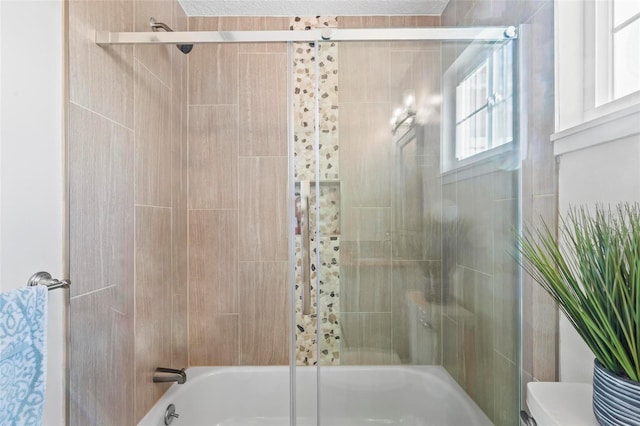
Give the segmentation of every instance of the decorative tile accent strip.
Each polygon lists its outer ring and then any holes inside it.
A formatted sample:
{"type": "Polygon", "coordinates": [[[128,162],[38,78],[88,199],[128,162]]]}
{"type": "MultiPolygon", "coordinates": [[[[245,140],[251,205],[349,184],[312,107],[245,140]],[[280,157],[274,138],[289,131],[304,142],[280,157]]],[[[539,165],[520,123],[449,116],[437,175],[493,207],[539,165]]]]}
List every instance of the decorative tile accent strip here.
{"type": "MultiPolygon", "coordinates": [[[[319,319],[312,315],[306,316],[301,315],[302,261],[300,236],[296,237],[296,331],[297,365],[315,365],[318,361],[317,356],[319,352],[321,365],[337,365],[340,359],[339,282],[340,187],[339,180],[338,103],[338,48],[334,42],[321,42],[318,46],[318,59],[319,127],[320,131],[319,152],[321,177],[320,196],[320,266],[315,265],[317,244],[311,240],[311,297],[312,311],[319,314],[319,319]],[[317,305],[315,283],[318,269],[320,273],[320,310],[317,305]],[[318,348],[317,333],[318,323],[320,328],[320,344],[318,348]]],[[[307,180],[315,181],[316,156],[314,151],[315,129],[315,73],[316,61],[314,43],[295,43],[293,63],[295,77],[294,88],[294,135],[295,181],[307,180]]],[[[293,17],[290,26],[291,30],[308,30],[314,28],[337,27],[337,17],[293,17]]],[[[315,191],[313,185],[309,203],[316,206],[315,191]]],[[[315,230],[315,216],[310,219],[310,229],[315,230]]]]}
{"type": "Polygon", "coordinates": [[[312,252],[310,262],[311,272],[310,276],[311,284],[311,305],[312,313],[320,315],[320,346],[317,345],[317,328],[318,324],[316,315],[302,316],[301,294],[302,290],[302,261],[301,238],[296,236],[296,325],[297,329],[296,346],[297,365],[317,365],[317,352],[320,352],[320,365],[338,365],[340,358],[340,346],[341,332],[339,318],[340,307],[339,298],[339,236],[320,237],[320,268],[316,266],[317,245],[313,238],[310,242],[312,252]],[[320,305],[319,310],[316,295],[317,270],[320,270],[320,305]]]}
{"type": "MultiPolygon", "coordinates": [[[[296,166],[296,180],[314,180],[315,154],[313,149],[315,134],[315,66],[314,47],[312,43],[296,43],[294,50],[294,126],[296,166]]],[[[318,77],[320,143],[321,179],[337,180],[339,178],[338,159],[339,148],[338,137],[338,49],[335,42],[321,42],[318,47],[319,60],[318,65],[320,75],[318,77]]],[[[334,27],[338,25],[334,16],[325,18],[296,18],[292,24],[291,29],[307,29],[321,27],[334,27]]]]}
{"type": "MultiPolygon", "coordinates": [[[[320,199],[319,203],[320,213],[320,236],[336,236],[340,234],[340,182],[321,182],[320,189],[320,199]]],[[[311,185],[311,193],[309,199],[310,206],[316,206],[316,196],[315,185],[311,185]]],[[[314,230],[316,225],[315,214],[310,215],[310,229],[314,230]]]]}
{"type": "Polygon", "coordinates": [[[339,321],[340,305],[340,277],[339,237],[320,237],[320,252],[320,306],[319,325],[320,329],[319,338],[319,343],[320,361],[321,365],[338,365],[340,360],[341,326],[339,321]]]}
{"type": "Polygon", "coordinates": [[[313,17],[296,17],[292,19],[290,27],[291,30],[308,30],[314,28],[318,28],[327,27],[336,28],[338,25],[337,16],[317,16],[313,17]]]}

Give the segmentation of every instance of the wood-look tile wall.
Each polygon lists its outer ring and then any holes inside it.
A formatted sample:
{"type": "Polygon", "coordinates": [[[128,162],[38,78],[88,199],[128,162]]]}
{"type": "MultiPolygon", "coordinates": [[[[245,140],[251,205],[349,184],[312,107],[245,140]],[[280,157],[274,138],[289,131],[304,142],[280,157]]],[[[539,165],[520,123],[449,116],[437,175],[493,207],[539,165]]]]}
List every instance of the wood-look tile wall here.
{"type": "MultiPolygon", "coordinates": [[[[546,294],[525,273],[522,286],[522,366],[518,371],[517,324],[517,270],[508,253],[513,250],[513,236],[507,227],[517,221],[517,202],[515,196],[518,183],[516,172],[502,171],[472,179],[463,179],[443,187],[443,199],[456,207],[459,215],[464,218],[469,228],[466,248],[457,247],[456,268],[451,282],[457,297],[465,312],[472,314],[472,325],[459,310],[443,317],[443,364],[498,426],[517,423],[519,376],[524,390],[530,380],[551,381],[557,379],[557,310],[546,294]]],[[[527,53],[530,80],[525,88],[530,95],[527,107],[528,123],[527,133],[528,149],[522,171],[522,218],[526,224],[541,216],[550,225],[556,222],[557,202],[557,173],[550,136],[553,132],[553,2],[549,0],[514,2],[499,0],[451,0],[442,17],[443,26],[508,25],[529,24],[532,38],[529,42],[536,48],[527,53]]],[[[443,59],[452,55],[443,51],[443,59]]],[[[443,63],[444,70],[449,64],[443,63]]]]}
{"type": "MultiPolygon", "coordinates": [[[[172,46],[99,48],[90,38],[94,28],[126,31],[146,29],[150,15],[178,30],[288,29],[289,18],[188,18],[174,0],[148,2],[71,0],[69,8],[70,56],[70,102],[69,147],[71,234],[71,424],[135,424],[167,387],[151,383],[150,374],[155,366],[288,364],[289,348],[287,218],[286,56],[284,44],[197,45],[187,58],[172,46]]],[[[342,288],[343,363],[391,363],[408,359],[405,293],[424,285],[425,276],[441,274],[440,246],[400,247],[394,201],[393,151],[388,126],[389,117],[407,89],[417,90],[420,97],[439,90],[439,77],[425,77],[425,70],[439,76],[439,51],[428,43],[340,44],[340,112],[342,200],[341,274],[348,288],[342,288]]],[[[471,331],[444,315],[442,342],[445,368],[465,385],[483,383],[491,389],[472,389],[473,393],[491,392],[481,402],[499,425],[511,417],[512,371],[517,353],[512,341],[502,337],[514,335],[510,269],[499,270],[501,259],[495,256],[506,237],[500,228],[492,226],[475,237],[476,250],[461,252],[459,280],[462,302],[483,315],[471,331]],[[476,333],[478,366],[501,374],[464,379],[465,335],[476,333]]],[[[535,50],[536,75],[548,76],[533,82],[530,92],[545,94],[530,101],[529,155],[523,172],[525,217],[555,217],[555,166],[548,141],[552,122],[551,59],[553,10],[550,0],[524,2],[516,8],[507,8],[497,0],[490,2],[496,13],[488,15],[475,2],[452,0],[442,19],[443,26],[531,23],[536,43],[550,48],[535,50]]],[[[514,220],[510,190],[513,174],[491,176],[491,193],[480,201],[482,185],[440,186],[437,150],[424,151],[419,164],[424,182],[436,183],[422,189],[426,202],[438,217],[440,197],[458,203],[461,211],[476,211],[476,202],[490,201],[484,222],[505,223],[514,220]]],[[[538,289],[525,280],[523,291],[525,313],[523,376],[542,380],[555,378],[555,311],[538,289]]],[[[340,27],[438,26],[440,17],[343,17],[338,20],[340,27]]]]}
{"type": "MultiPolygon", "coordinates": [[[[342,365],[409,363],[409,333],[406,294],[416,290],[424,291],[425,277],[431,268],[439,269],[439,254],[421,250],[409,252],[400,250],[400,240],[409,235],[422,239],[423,209],[399,209],[396,201],[399,193],[407,188],[396,188],[398,174],[396,150],[389,124],[394,109],[402,104],[404,95],[412,93],[419,104],[440,93],[440,45],[418,42],[342,42],[338,46],[340,165],[341,191],[340,296],[342,344],[340,360],[342,365]]],[[[406,199],[423,200],[426,195],[432,197],[423,204],[439,217],[439,189],[440,184],[438,164],[431,167],[425,163],[426,157],[421,147],[420,157],[414,156],[416,171],[413,177],[422,181],[406,199]]],[[[338,17],[338,26],[344,28],[428,27],[440,25],[438,17],[366,17],[338,17]]],[[[439,158],[439,144],[432,141],[426,151],[439,158]]]]}
{"type": "Polygon", "coordinates": [[[69,121],[70,253],[71,273],[70,418],[72,425],[137,423],[168,386],[151,382],[152,371],[158,366],[187,367],[187,275],[186,120],[187,60],[174,46],[121,47],[98,47],[93,40],[93,30],[130,31],[147,31],[151,15],[178,30],[187,30],[187,18],[176,0],[161,0],[152,2],[71,0],[69,4],[69,121]]]}
{"type": "MultiPolygon", "coordinates": [[[[286,44],[265,44],[196,46],[189,56],[189,189],[189,365],[283,365],[289,362],[288,256],[287,235],[287,165],[286,44]]],[[[189,30],[241,30],[288,29],[289,18],[194,18],[189,19],[189,30]]]]}

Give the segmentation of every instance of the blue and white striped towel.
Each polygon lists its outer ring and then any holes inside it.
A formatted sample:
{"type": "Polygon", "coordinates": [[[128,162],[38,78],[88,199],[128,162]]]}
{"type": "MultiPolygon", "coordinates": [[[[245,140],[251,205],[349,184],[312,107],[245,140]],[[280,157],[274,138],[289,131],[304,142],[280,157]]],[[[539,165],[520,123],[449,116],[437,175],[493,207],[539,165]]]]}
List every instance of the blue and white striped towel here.
{"type": "Polygon", "coordinates": [[[48,289],[44,286],[35,286],[11,291],[0,294],[0,425],[41,425],[44,405],[46,374],[46,341],[48,289]]]}

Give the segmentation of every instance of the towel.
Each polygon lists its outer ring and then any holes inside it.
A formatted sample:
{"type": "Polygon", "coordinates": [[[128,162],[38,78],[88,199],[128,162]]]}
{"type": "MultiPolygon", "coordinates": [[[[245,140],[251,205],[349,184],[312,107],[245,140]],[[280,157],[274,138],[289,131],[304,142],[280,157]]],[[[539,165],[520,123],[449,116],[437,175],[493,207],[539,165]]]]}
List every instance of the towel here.
{"type": "Polygon", "coordinates": [[[44,405],[46,370],[46,339],[48,290],[46,286],[35,286],[11,291],[0,294],[0,425],[41,425],[44,405]]]}

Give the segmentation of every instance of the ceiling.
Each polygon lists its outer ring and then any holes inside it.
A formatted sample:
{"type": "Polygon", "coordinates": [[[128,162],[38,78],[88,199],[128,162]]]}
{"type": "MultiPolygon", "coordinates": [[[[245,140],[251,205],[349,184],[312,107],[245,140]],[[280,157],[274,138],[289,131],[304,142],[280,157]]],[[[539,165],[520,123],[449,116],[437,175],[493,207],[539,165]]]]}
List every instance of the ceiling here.
{"type": "Polygon", "coordinates": [[[450,0],[179,0],[188,16],[317,16],[321,15],[338,16],[409,15],[441,15],[450,0]]]}

